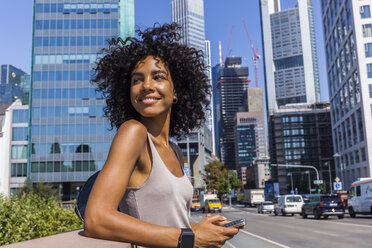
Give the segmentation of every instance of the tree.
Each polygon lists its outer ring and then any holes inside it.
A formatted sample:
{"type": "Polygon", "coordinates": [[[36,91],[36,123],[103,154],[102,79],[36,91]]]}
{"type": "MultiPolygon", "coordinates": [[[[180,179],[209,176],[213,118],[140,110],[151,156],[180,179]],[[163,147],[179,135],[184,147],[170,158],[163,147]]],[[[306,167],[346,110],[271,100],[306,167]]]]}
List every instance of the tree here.
{"type": "Polygon", "coordinates": [[[30,180],[27,180],[26,185],[22,188],[20,190],[18,194],[19,197],[23,195],[24,194],[33,194],[38,196],[44,199],[57,198],[58,196],[58,189],[54,188],[53,187],[51,184],[49,184],[42,182],[33,184],[30,180]]]}
{"type": "Polygon", "coordinates": [[[206,183],[208,191],[212,191],[217,190],[220,197],[228,192],[230,184],[230,189],[236,190],[242,188],[242,183],[238,181],[236,173],[232,170],[228,170],[224,164],[218,161],[214,161],[204,166],[205,174],[201,173],[203,178],[206,183]]]}

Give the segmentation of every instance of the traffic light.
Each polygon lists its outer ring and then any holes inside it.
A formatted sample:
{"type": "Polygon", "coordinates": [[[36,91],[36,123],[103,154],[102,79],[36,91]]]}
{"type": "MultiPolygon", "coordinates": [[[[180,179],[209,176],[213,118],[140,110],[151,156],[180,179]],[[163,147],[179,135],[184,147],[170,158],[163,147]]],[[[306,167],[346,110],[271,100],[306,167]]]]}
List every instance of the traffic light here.
{"type": "Polygon", "coordinates": [[[317,189],[318,193],[321,193],[321,189],[319,188],[317,189]]]}
{"type": "Polygon", "coordinates": [[[269,170],[272,170],[272,168],[273,167],[269,166],[269,170]]]}

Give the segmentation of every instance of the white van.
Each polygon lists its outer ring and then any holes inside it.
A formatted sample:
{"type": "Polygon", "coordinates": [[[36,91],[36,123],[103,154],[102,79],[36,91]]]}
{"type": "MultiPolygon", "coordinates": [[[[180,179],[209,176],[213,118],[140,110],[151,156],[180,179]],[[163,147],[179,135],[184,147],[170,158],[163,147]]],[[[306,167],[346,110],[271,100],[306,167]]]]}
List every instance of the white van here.
{"type": "Polygon", "coordinates": [[[292,216],[295,214],[301,214],[303,203],[304,205],[303,199],[301,195],[283,195],[278,198],[278,201],[276,205],[275,203],[274,214],[277,215],[280,213],[284,216],[287,214],[291,214],[292,216]]]}
{"type": "Polygon", "coordinates": [[[359,178],[357,181],[353,182],[350,188],[349,192],[348,207],[349,213],[352,218],[357,214],[372,214],[372,178],[359,178]]]}

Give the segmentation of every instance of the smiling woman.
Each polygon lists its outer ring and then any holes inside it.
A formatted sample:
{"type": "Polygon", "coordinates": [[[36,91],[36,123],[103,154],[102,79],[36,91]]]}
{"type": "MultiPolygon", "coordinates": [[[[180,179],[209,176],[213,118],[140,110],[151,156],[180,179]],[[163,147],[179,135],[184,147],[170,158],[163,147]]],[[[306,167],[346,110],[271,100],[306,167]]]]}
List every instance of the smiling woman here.
{"type": "Polygon", "coordinates": [[[84,216],[85,234],[90,237],[121,241],[131,243],[132,247],[137,245],[151,247],[220,247],[237,233],[238,228],[221,226],[229,222],[220,215],[208,216],[198,223],[189,223],[188,214],[190,210],[193,190],[190,182],[183,170],[182,150],[169,141],[169,136],[179,136],[187,134],[193,129],[199,127],[205,120],[205,110],[208,106],[209,87],[202,52],[179,43],[179,27],[175,24],[166,24],[142,31],[137,31],[139,39],[133,38],[112,40],[110,47],[102,51],[105,55],[97,64],[95,82],[106,99],[107,106],[103,111],[109,119],[112,127],[116,127],[118,131],[114,139],[106,162],[95,182],[88,201],[84,216]]]}

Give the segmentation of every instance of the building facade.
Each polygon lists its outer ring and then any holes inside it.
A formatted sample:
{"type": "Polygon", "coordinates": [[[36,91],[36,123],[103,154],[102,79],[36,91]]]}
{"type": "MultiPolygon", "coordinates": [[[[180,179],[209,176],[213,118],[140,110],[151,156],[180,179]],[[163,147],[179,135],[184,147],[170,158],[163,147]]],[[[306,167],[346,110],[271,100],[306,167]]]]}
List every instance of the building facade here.
{"type": "Polygon", "coordinates": [[[252,161],[251,165],[248,167],[246,167],[246,180],[245,178],[246,183],[244,183],[246,189],[261,189],[265,188],[265,183],[271,179],[270,161],[269,157],[265,156],[263,156],[252,161]]]}
{"type": "Polygon", "coordinates": [[[246,92],[243,96],[242,106],[236,114],[235,131],[235,159],[238,178],[245,182],[244,175],[246,172],[246,168],[249,167],[254,160],[259,158],[266,157],[265,123],[263,101],[263,93],[262,88],[248,88],[246,92]]]}
{"type": "MultiPolygon", "coordinates": [[[[324,180],[325,185],[324,189],[329,191],[335,177],[335,171],[333,155],[333,147],[331,127],[330,108],[328,103],[317,103],[310,105],[288,105],[274,112],[269,118],[270,155],[271,163],[275,164],[300,165],[308,165],[316,167],[320,175],[320,179],[324,180]]],[[[314,188],[313,181],[316,179],[315,174],[315,170],[306,168],[280,167],[272,166],[272,180],[279,183],[280,190],[280,194],[285,194],[289,192],[289,188],[292,180],[295,188],[301,193],[309,193],[309,181],[311,182],[311,187],[314,188]],[[305,173],[310,170],[311,181],[305,173]]]]}
{"type": "Polygon", "coordinates": [[[312,4],[312,0],[299,0],[294,8],[290,9],[282,10],[280,6],[280,0],[260,0],[260,8],[264,62],[267,103],[267,109],[272,111],[288,103],[314,103],[320,101],[320,93],[318,69],[312,4]]]}
{"type": "Polygon", "coordinates": [[[228,169],[234,170],[236,168],[235,153],[235,130],[234,132],[236,114],[243,105],[243,95],[247,92],[249,80],[248,79],[248,67],[241,66],[241,58],[238,57],[226,59],[224,67],[221,67],[219,71],[218,85],[220,96],[220,109],[221,125],[219,125],[220,133],[219,141],[221,158],[222,162],[224,162],[228,169]]]}
{"type": "Polygon", "coordinates": [[[23,77],[28,74],[23,71],[9,64],[3,64],[5,65],[1,65],[0,74],[0,102],[12,102],[16,100],[17,99],[22,99],[23,96],[22,83],[24,81],[23,77]]]}
{"type": "Polygon", "coordinates": [[[90,82],[91,72],[95,62],[102,54],[97,53],[107,45],[107,40],[114,37],[118,37],[119,33],[134,36],[134,0],[117,1],[89,0],[67,2],[60,0],[34,0],[34,7],[32,68],[31,137],[29,145],[29,157],[28,174],[32,182],[50,182],[60,189],[63,195],[63,200],[68,200],[75,197],[79,189],[86,179],[96,171],[101,169],[107,156],[114,132],[109,130],[108,120],[102,117],[105,104],[103,96],[95,92],[95,88],[90,82]]]}
{"type": "Polygon", "coordinates": [[[7,196],[13,193],[16,193],[18,189],[23,187],[25,184],[27,176],[27,165],[28,143],[28,121],[29,113],[27,105],[22,105],[20,98],[15,101],[7,104],[1,103],[0,110],[0,155],[1,159],[0,164],[0,194],[7,196]]]}
{"type": "Polygon", "coordinates": [[[372,1],[341,0],[339,1],[325,1],[321,1],[327,66],[329,89],[329,94],[331,106],[332,129],[334,145],[334,155],[336,163],[336,171],[337,175],[344,183],[344,188],[347,190],[352,182],[361,177],[371,177],[372,161],[372,132],[371,128],[372,122],[372,23],[371,13],[372,1]]]}
{"type": "MultiPolygon", "coordinates": [[[[210,56],[210,42],[205,40],[204,9],[204,4],[203,0],[172,0],[172,21],[180,25],[181,27],[181,40],[180,42],[203,52],[205,59],[205,65],[210,68],[211,59],[210,56]]],[[[200,129],[192,131],[188,137],[183,137],[181,141],[177,141],[178,144],[182,149],[185,160],[185,169],[192,181],[194,187],[200,187],[203,185],[200,173],[198,172],[204,172],[204,165],[212,161],[212,155],[214,147],[213,142],[213,112],[211,108],[210,110],[206,110],[206,122],[200,129]],[[191,154],[195,154],[197,156],[193,159],[191,154]]],[[[212,84],[211,77],[211,72],[209,68],[206,72],[210,80],[210,84],[212,84]]],[[[211,104],[213,104],[213,97],[210,98],[211,104]]]]}

